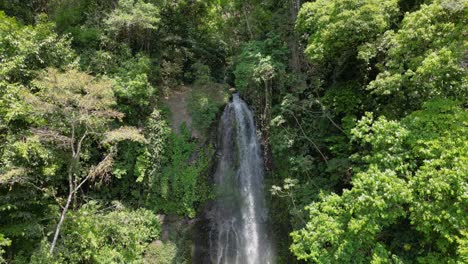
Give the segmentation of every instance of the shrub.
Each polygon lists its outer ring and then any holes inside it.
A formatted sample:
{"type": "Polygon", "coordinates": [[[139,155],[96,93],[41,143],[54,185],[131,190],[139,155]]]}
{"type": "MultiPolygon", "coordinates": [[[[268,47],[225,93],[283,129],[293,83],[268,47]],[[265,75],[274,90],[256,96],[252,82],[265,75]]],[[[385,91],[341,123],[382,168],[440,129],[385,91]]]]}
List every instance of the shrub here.
{"type": "Polygon", "coordinates": [[[226,91],[226,87],[222,85],[208,82],[207,84],[202,85],[198,85],[194,87],[189,97],[188,104],[188,109],[191,115],[193,122],[194,127],[201,132],[205,132],[215,120],[217,115],[220,111],[220,108],[227,103],[228,99],[228,95],[226,91]]]}
{"type": "Polygon", "coordinates": [[[48,247],[48,243],[43,243],[41,247],[33,256],[31,262],[44,263],[45,259],[49,263],[133,263],[142,261],[143,253],[146,249],[149,242],[158,236],[160,231],[160,225],[159,221],[154,213],[145,209],[141,209],[133,210],[126,208],[118,202],[113,202],[112,210],[103,207],[93,201],[86,204],[77,211],[71,213],[65,223],[57,249],[58,254],[52,257],[47,255],[48,250],[43,250],[48,247]]]}

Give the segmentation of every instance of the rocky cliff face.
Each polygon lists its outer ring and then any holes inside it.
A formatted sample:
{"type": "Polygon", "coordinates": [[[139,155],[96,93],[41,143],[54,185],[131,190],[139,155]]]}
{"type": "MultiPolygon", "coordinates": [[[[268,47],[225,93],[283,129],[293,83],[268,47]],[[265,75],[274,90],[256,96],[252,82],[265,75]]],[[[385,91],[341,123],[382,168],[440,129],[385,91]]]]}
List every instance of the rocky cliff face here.
{"type": "MultiPolygon", "coordinates": [[[[200,205],[198,213],[196,217],[192,219],[174,215],[160,215],[160,219],[162,224],[162,228],[160,240],[154,241],[151,246],[151,252],[157,252],[148,254],[146,263],[210,263],[209,252],[210,211],[212,208],[212,201],[200,205]],[[162,252],[163,257],[165,262],[151,262],[156,258],[161,257],[158,252],[162,252]]],[[[192,118],[188,108],[188,103],[192,87],[182,86],[172,91],[168,96],[164,98],[163,102],[171,112],[170,121],[171,127],[175,133],[179,133],[181,125],[185,124],[191,131],[193,138],[198,141],[200,145],[209,145],[216,149],[218,144],[217,131],[218,123],[224,107],[220,109],[215,121],[206,132],[197,131],[193,126],[192,118]]],[[[213,183],[212,175],[214,174],[215,166],[217,158],[216,153],[212,159],[212,163],[207,173],[210,177],[210,182],[213,183]]],[[[197,153],[193,153],[193,159],[197,158],[197,153]]]]}

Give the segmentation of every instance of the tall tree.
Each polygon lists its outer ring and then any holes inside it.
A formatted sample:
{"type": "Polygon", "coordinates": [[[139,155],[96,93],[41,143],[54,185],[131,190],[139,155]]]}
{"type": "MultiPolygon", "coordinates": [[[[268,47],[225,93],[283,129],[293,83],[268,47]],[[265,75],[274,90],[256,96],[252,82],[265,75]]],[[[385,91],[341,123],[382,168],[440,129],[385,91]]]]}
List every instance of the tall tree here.
{"type": "Polygon", "coordinates": [[[108,30],[118,39],[124,39],[129,45],[135,49],[142,49],[148,51],[150,47],[150,32],[156,29],[160,20],[159,12],[159,8],[150,3],[146,3],[141,0],[136,1],[130,0],[119,0],[117,8],[113,10],[109,17],[105,20],[105,24],[108,26],[108,30]]]}
{"type": "Polygon", "coordinates": [[[463,98],[468,96],[467,78],[464,51],[467,45],[464,36],[466,29],[466,18],[467,2],[460,0],[438,0],[429,5],[423,4],[420,9],[405,16],[398,31],[389,30],[377,41],[364,46],[360,52],[360,57],[369,62],[378,58],[384,58],[377,65],[378,75],[366,88],[377,97],[379,103],[377,109],[386,113],[400,115],[419,108],[427,100],[437,97],[463,98]]]}
{"type": "Polygon", "coordinates": [[[311,61],[326,70],[332,70],[331,75],[332,82],[337,82],[346,69],[351,69],[356,58],[360,47],[376,38],[390,27],[392,22],[396,17],[398,13],[398,0],[370,0],[366,1],[354,0],[319,0],[317,1],[304,3],[299,13],[296,25],[297,29],[306,35],[308,41],[305,53],[311,61]]]}
{"type": "Polygon", "coordinates": [[[115,104],[115,100],[112,88],[112,83],[108,80],[101,80],[73,69],[63,73],[55,69],[49,69],[35,83],[40,92],[33,94],[27,94],[26,98],[36,115],[44,119],[44,125],[32,129],[32,133],[55,148],[61,148],[67,151],[69,156],[67,165],[68,195],[50,247],[50,253],[53,253],[66,214],[77,192],[88,180],[108,176],[110,171],[114,153],[115,143],[127,139],[142,142],[146,140],[135,128],[123,127],[112,130],[111,125],[115,120],[124,117],[121,113],[112,109],[115,104]],[[104,157],[95,165],[84,165],[82,161],[85,156],[84,152],[88,151],[92,144],[102,144],[107,146],[108,150],[104,157]]]}

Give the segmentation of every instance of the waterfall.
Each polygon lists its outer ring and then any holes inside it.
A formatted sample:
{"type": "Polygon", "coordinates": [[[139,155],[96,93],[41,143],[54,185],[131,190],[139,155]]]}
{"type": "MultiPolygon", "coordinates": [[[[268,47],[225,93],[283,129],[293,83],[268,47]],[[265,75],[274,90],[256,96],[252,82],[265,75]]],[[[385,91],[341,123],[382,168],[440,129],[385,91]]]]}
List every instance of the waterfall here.
{"type": "Polygon", "coordinates": [[[218,136],[219,141],[218,152],[218,161],[214,177],[217,193],[217,198],[214,206],[209,237],[210,243],[210,257],[212,263],[221,264],[265,264],[272,263],[272,248],[266,227],[267,212],[264,199],[263,182],[264,169],[260,146],[256,131],[253,115],[245,102],[234,93],[232,102],[227,105],[224,111],[219,125],[218,136]]]}

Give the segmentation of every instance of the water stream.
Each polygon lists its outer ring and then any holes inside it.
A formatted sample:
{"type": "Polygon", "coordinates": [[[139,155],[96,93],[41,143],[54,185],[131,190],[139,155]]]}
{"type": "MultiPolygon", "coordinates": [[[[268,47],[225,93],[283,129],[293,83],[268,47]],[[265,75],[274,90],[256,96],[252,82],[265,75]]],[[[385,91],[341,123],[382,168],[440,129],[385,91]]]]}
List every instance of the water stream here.
{"type": "Polygon", "coordinates": [[[271,242],[268,236],[266,223],[267,217],[263,187],[264,170],[260,144],[257,136],[253,114],[245,102],[235,93],[232,102],[227,105],[221,118],[218,133],[219,144],[218,149],[219,158],[214,178],[218,196],[214,206],[211,228],[209,236],[210,244],[210,257],[212,263],[221,264],[264,264],[273,263],[273,257],[271,242]]]}

